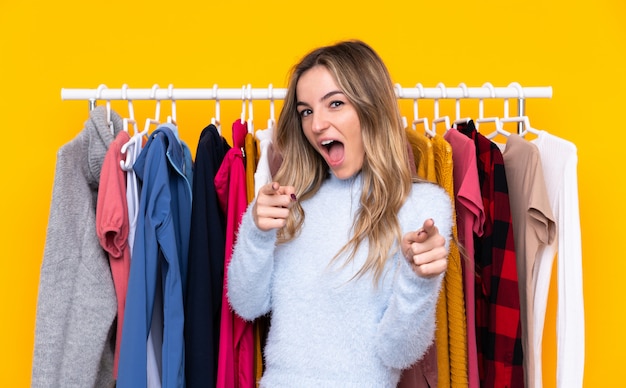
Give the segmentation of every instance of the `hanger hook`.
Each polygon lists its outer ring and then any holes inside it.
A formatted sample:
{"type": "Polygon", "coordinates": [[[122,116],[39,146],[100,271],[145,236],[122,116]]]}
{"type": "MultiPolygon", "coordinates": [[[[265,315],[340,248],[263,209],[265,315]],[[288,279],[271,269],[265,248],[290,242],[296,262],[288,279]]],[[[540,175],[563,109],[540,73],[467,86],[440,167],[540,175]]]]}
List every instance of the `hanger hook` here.
{"type": "Polygon", "coordinates": [[[398,98],[403,98],[404,96],[403,89],[399,83],[396,83],[394,86],[398,98]]]}
{"type": "Polygon", "coordinates": [[[132,122],[134,119],[134,110],[132,102],[132,100],[128,99],[128,85],[123,83],[122,88],[122,99],[128,101],[128,106],[129,118],[132,122]]]}
{"type": "Polygon", "coordinates": [[[268,86],[268,96],[270,103],[270,117],[268,121],[268,128],[273,128],[275,124],[275,108],[273,94],[273,85],[270,83],[268,86]]]}
{"type": "Polygon", "coordinates": [[[412,128],[414,129],[416,128],[416,124],[418,120],[419,115],[418,114],[418,101],[417,97],[413,99],[413,117],[412,128]]]}
{"type": "Polygon", "coordinates": [[[220,101],[218,95],[218,85],[214,83],[213,88],[213,93],[212,95],[215,102],[215,114],[212,120],[211,119],[211,123],[217,127],[218,131],[219,132],[221,128],[220,117],[220,101]]]}
{"type": "Polygon", "coordinates": [[[158,84],[154,84],[152,88],[150,98],[156,100],[155,114],[154,121],[159,123],[160,119],[160,100],[156,99],[156,95],[157,91],[159,88],[158,84]]]}
{"type": "Polygon", "coordinates": [[[445,99],[446,97],[447,99],[447,93],[445,85],[441,82],[437,84],[437,86],[441,91],[441,98],[445,99]]]}
{"type": "Polygon", "coordinates": [[[253,134],[254,133],[253,120],[253,108],[252,95],[252,91],[251,84],[248,84],[247,87],[248,112],[248,132],[253,134]]]}
{"type": "MultiPolygon", "coordinates": [[[[524,96],[523,89],[520,84],[516,82],[513,82],[508,85],[508,87],[512,87],[516,89],[518,93],[518,116],[520,117],[525,116],[525,109],[524,96]]],[[[524,133],[524,123],[528,126],[527,122],[518,122],[518,134],[524,133]]]]}
{"type": "Polygon", "coordinates": [[[491,83],[489,82],[487,82],[483,84],[482,87],[485,88],[489,89],[491,98],[495,98],[495,89],[491,83]]]}
{"type": "MultiPolygon", "coordinates": [[[[435,99],[434,100],[434,120],[438,119],[439,117],[439,98],[435,99]]],[[[445,85],[441,82],[436,85],[436,87],[440,89],[441,93],[441,98],[446,98],[447,96],[445,85]]]]}
{"type": "Polygon", "coordinates": [[[155,111],[155,115],[153,119],[147,118],[145,122],[144,129],[141,133],[141,136],[147,134],[149,130],[150,124],[153,124],[157,126],[160,124],[160,100],[156,100],[156,93],[159,88],[158,84],[154,84],[151,90],[150,95],[150,99],[155,100],[156,102],[155,111]]]}
{"type": "MultiPolygon", "coordinates": [[[[455,102],[455,120],[460,120],[460,99],[456,99],[455,102]]],[[[457,86],[463,90],[463,96],[464,98],[468,98],[469,94],[467,87],[465,83],[461,83],[457,86]]]]}
{"type": "Polygon", "coordinates": [[[241,93],[242,107],[240,120],[242,124],[245,122],[245,113],[246,109],[245,102],[246,102],[245,97],[246,86],[244,85],[243,84],[241,91],[241,93]]]}
{"type": "MultiPolygon", "coordinates": [[[[397,98],[401,99],[404,98],[404,93],[403,89],[399,83],[394,84],[394,88],[396,92],[397,98]]],[[[403,115],[402,114],[401,119],[403,128],[407,128],[408,126],[407,120],[405,116],[403,115]]]]}
{"type": "Polygon", "coordinates": [[[133,124],[134,134],[138,133],[137,122],[136,124],[134,113],[134,109],[133,105],[132,100],[128,98],[128,86],[125,82],[122,86],[122,99],[128,101],[128,106],[129,118],[125,118],[123,121],[123,127],[124,131],[128,132],[128,123],[133,124]]]}
{"type": "Polygon", "coordinates": [[[424,90],[424,89],[421,83],[417,83],[416,88],[419,90],[420,98],[424,98],[425,95],[424,90]]]}
{"type": "Polygon", "coordinates": [[[171,102],[171,114],[168,118],[168,122],[172,124],[176,125],[176,104],[173,93],[173,84],[169,84],[168,87],[168,98],[171,102]]]}
{"type": "Polygon", "coordinates": [[[121,90],[122,98],[123,100],[127,100],[127,92],[128,86],[127,84],[123,84],[121,90]]]}
{"type": "MultiPolygon", "coordinates": [[[[110,129],[112,135],[114,135],[114,126],[111,117],[111,102],[108,98],[106,101],[106,121],[110,129]]],[[[102,90],[107,89],[108,89],[106,85],[102,84],[100,84],[97,89],[96,94],[96,100],[100,100],[101,96],[102,90]]],[[[93,103],[93,108],[91,102],[90,103],[90,110],[94,109],[95,107],[95,100],[93,103]]]]}
{"type": "Polygon", "coordinates": [[[95,100],[100,100],[101,98],[102,91],[105,89],[108,89],[106,85],[104,84],[100,84],[97,89],[96,91],[96,95],[95,100]]]}
{"type": "MultiPolygon", "coordinates": [[[[476,122],[477,126],[477,130],[480,122],[484,117],[484,99],[480,97],[479,102],[479,116],[477,121],[476,122]]],[[[495,98],[495,90],[492,84],[488,82],[487,82],[482,85],[482,88],[487,88],[490,92],[490,98],[495,98]]]]}
{"type": "Polygon", "coordinates": [[[467,87],[465,83],[462,82],[457,86],[463,90],[463,96],[464,98],[468,98],[469,96],[469,92],[467,87]]]}
{"type": "Polygon", "coordinates": [[[508,85],[508,87],[510,87],[515,88],[518,93],[517,99],[524,99],[524,94],[523,89],[520,84],[516,82],[513,82],[508,85]]]}
{"type": "MultiPolygon", "coordinates": [[[[418,122],[419,123],[423,123],[424,125],[425,131],[429,134],[431,133],[429,125],[428,120],[427,118],[420,118],[419,116],[418,107],[418,103],[417,98],[415,99],[414,100],[414,120],[412,124],[412,128],[416,130],[418,122]]],[[[418,98],[423,98],[424,98],[425,94],[424,93],[424,89],[421,83],[417,83],[416,86],[419,92],[419,94],[418,98]]]]}
{"type": "Polygon", "coordinates": [[[96,90],[96,94],[95,98],[93,98],[89,99],[89,111],[91,111],[95,109],[97,100],[101,99],[101,96],[102,90],[107,88],[106,85],[102,84],[100,84],[96,90]]]}

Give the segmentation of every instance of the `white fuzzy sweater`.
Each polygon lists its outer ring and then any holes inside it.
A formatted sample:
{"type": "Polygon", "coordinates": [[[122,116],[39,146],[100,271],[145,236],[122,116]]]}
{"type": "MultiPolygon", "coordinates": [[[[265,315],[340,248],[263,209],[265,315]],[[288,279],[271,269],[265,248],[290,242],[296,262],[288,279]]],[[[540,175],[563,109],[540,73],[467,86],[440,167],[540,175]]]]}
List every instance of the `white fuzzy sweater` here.
{"type": "MultiPolygon", "coordinates": [[[[362,183],[360,175],[346,180],[340,180],[331,174],[314,197],[301,202],[305,212],[305,221],[300,235],[294,241],[276,246],[276,231],[260,231],[253,222],[250,206],[244,215],[228,273],[228,297],[232,307],[244,319],[251,320],[271,311],[271,327],[264,353],[265,371],[261,381],[261,387],[377,387],[396,387],[401,369],[408,367],[421,357],[434,338],[436,304],[442,277],[420,278],[412,270],[401,253],[396,253],[388,262],[384,274],[377,287],[373,287],[371,276],[351,279],[365,261],[367,244],[361,247],[352,263],[342,267],[342,260],[329,264],[334,256],[348,240],[358,206],[362,183]]],[[[418,230],[427,218],[433,218],[441,233],[449,241],[453,218],[449,198],[443,189],[429,183],[414,184],[411,194],[398,215],[403,233],[418,230]]]]}

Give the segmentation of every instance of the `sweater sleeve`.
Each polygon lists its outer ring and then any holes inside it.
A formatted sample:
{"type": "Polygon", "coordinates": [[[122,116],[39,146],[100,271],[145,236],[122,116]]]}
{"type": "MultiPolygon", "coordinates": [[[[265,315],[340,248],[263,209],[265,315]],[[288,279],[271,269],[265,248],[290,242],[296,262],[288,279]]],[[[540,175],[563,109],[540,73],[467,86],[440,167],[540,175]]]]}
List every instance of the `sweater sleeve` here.
{"type": "Polygon", "coordinates": [[[439,290],[441,286],[443,275],[430,278],[421,278],[415,274],[406,260],[399,258],[398,263],[398,273],[394,281],[393,292],[387,308],[379,324],[376,341],[377,352],[384,364],[397,369],[405,369],[421,358],[434,339],[435,321],[435,312],[439,290]]]}
{"type": "Polygon", "coordinates": [[[239,316],[250,321],[270,311],[271,305],[271,292],[272,275],[274,264],[274,250],[276,239],[276,230],[264,231],[257,228],[253,220],[252,213],[254,202],[249,205],[244,214],[238,232],[237,240],[233,250],[233,254],[228,269],[228,277],[227,294],[230,305],[239,316]]]}
{"type": "MultiPolygon", "coordinates": [[[[401,252],[394,254],[395,268],[392,292],[388,305],[378,325],[376,343],[377,352],[383,363],[391,367],[402,369],[406,368],[422,357],[434,339],[436,306],[444,274],[429,278],[417,276],[401,252]]],[[[452,207],[448,196],[440,187],[427,183],[414,190],[399,216],[404,233],[421,228],[426,218],[432,218],[440,233],[446,239],[446,248],[449,247],[452,229],[452,207]],[[424,206],[424,202],[428,202],[428,206],[424,206]]]]}

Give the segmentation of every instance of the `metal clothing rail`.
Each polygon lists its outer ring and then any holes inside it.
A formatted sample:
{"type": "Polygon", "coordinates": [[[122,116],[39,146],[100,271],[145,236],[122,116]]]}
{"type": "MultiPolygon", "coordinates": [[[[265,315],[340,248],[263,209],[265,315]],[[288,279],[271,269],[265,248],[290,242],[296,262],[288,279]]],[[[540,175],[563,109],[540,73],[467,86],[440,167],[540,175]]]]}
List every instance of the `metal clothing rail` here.
{"type": "MultiPolygon", "coordinates": [[[[83,89],[61,88],[61,100],[86,100],[93,101],[104,100],[108,101],[113,100],[279,100],[284,99],[287,89],[281,88],[252,88],[248,83],[248,87],[236,88],[220,88],[216,86],[212,88],[175,88],[171,85],[167,88],[160,88],[156,85],[151,88],[129,88],[125,86],[121,88],[111,89],[101,84],[97,89],[83,89]]],[[[441,83],[434,87],[423,88],[420,83],[415,87],[402,87],[396,83],[396,93],[399,99],[511,99],[552,98],[552,87],[522,87],[517,83],[513,83],[505,87],[494,87],[489,82],[480,87],[466,87],[463,83],[456,87],[446,87],[441,83]]]]}

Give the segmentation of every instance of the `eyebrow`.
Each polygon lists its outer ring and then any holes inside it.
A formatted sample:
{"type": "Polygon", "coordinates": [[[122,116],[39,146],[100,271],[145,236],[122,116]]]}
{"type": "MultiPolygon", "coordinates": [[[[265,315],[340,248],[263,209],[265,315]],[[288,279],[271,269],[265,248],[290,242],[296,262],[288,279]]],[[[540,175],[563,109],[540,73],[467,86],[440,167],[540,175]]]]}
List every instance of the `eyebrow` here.
{"type": "MultiPolygon", "coordinates": [[[[339,90],[335,90],[330,92],[329,92],[323,96],[320,100],[321,101],[327,100],[329,98],[337,94],[343,94],[343,92],[339,90]]],[[[309,104],[305,102],[300,101],[296,101],[296,106],[309,106],[309,104]]]]}

